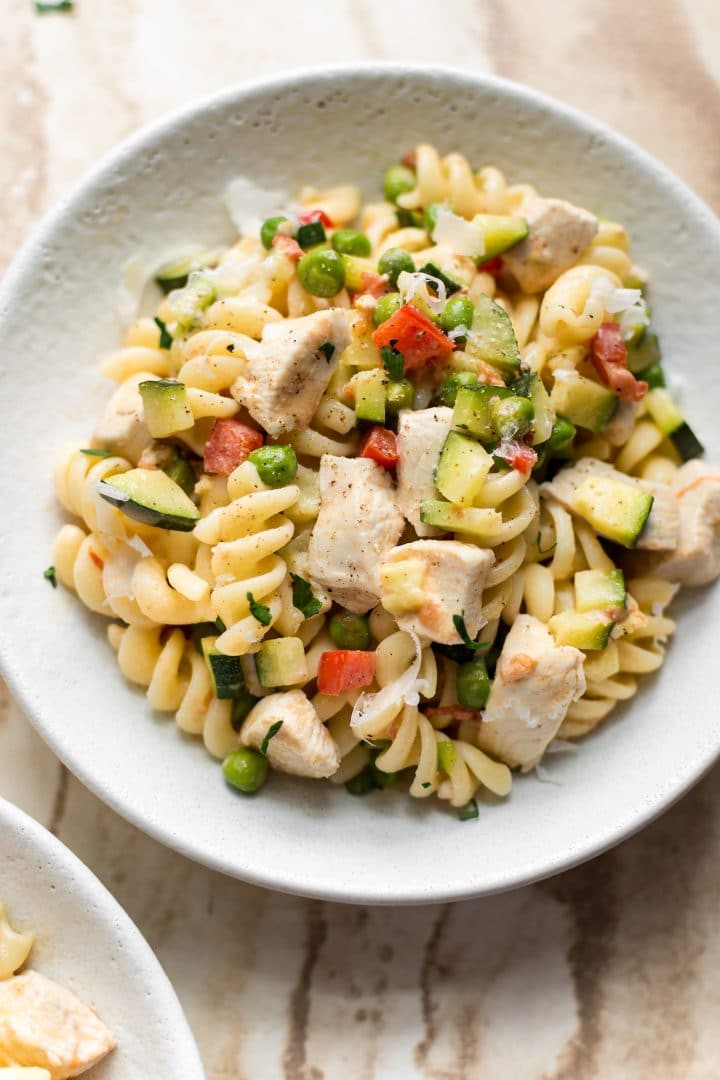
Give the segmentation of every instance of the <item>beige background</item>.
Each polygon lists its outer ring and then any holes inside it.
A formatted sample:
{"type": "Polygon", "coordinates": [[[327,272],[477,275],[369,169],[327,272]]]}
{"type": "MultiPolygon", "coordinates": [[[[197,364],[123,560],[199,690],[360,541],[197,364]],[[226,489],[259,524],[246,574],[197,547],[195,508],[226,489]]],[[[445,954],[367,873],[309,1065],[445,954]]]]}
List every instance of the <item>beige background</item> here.
{"type": "MultiPolygon", "coordinates": [[[[283,897],[225,879],[166,851],[115,816],[65,772],[0,687],[0,792],[44,822],[98,874],[137,922],[173,979],[200,1045],[210,1080],[406,1080],[554,1080],[591,1077],[695,1080],[720,1076],[719,770],[645,833],[587,866],[544,884],[490,900],[408,910],[343,907],[283,897]]],[[[0,258],[4,266],[42,212],[106,149],[147,121],[206,93],[245,79],[299,65],[368,57],[449,63],[517,78],[589,111],[643,145],[683,176],[718,211],[720,202],[720,5],[717,0],[477,0],[383,0],[255,3],[248,0],[77,0],[75,16],[34,15],[30,0],[3,0],[0,42],[0,258]]],[[[429,851],[428,874],[441,872],[429,851]]]]}

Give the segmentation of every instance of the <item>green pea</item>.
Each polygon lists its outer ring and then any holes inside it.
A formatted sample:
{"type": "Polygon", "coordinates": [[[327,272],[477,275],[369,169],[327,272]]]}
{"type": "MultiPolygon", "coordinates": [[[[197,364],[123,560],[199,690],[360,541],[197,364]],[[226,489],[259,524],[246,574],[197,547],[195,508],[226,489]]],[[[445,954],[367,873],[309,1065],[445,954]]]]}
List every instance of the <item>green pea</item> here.
{"type": "Polygon", "coordinates": [[[402,298],[398,292],[392,292],[379,297],[377,303],[373,317],[375,325],[378,326],[392,316],[403,304],[402,298]]]}
{"type": "Polygon", "coordinates": [[[424,220],[424,227],[431,237],[437,223],[438,210],[442,209],[450,209],[448,204],[436,202],[429,204],[425,211],[424,220]]]}
{"type": "Polygon", "coordinates": [[[266,445],[250,453],[248,458],[255,466],[261,480],[270,487],[279,487],[289,483],[295,478],[298,466],[296,454],[293,448],[287,445],[266,445]]]}
{"type": "Polygon", "coordinates": [[[561,415],[558,415],[553,426],[550,436],[546,444],[547,448],[554,451],[566,448],[574,438],[576,431],[574,424],[567,418],[561,415]]]}
{"type": "Polygon", "coordinates": [[[223,774],[228,784],[240,791],[247,794],[254,793],[262,787],[266,779],[268,768],[268,763],[265,757],[255,750],[248,748],[241,748],[229,754],[224,760],[222,766],[223,774]]]}
{"type": "Polygon", "coordinates": [[[329,632],[332,640],[339,649],[352,650],[367,650],[371,642],[370,630],[368,621],[363,615],[355,615],[348,612],[336,613],[331,619],[329,626],[329,632]]]}
{"type": "Polygon", "coordinates": [[[402,409],[412,408],[414,397],[414,389],[413,384],[406,378],[398,381],[390,381],[386,388],[386,408],[389,413],[394,416],[398,414],[402,409]]]}
{"type": "Polygon", "coordinates": [[[384,252],[379,261],[378,266],[380,274],[387,274],[390,282],[393,286],[397,285],[398,278],[401,272],[405,271],[411,273],[415,271],[415,265],[412,256],[405,249],[399,248],[390,248],[384,252]]]}
{"type": "Polygon", "coordinates": [[[467,371],[460,371],[452,374],[444,379],[439,389],[439,398],[442,404],[451,408],[455,406],[458,391],[463,388],[476,389],[481,385],[475,373],[467,371]]]}
{"type": "Polygon", "coordinates": [[[297,273],[300,283],[305,290],[312,295],[325,298],[333,297],[338,294],[345,285],[345,268],[341,256],[335,250],[321,249],[315,249],[305,254],[300,260],[297,266],[297,273]]]}
{"type": "Polygon", "coordinates": [[[339,229],[333,233],[331,240],[332,246],[334,250],[340,253],[354,256],[363,257],[369,256],[371,252],[371,244],[369,238],[363,233],[359,231],[351,229],[339,229]]]}
{"type": "Polygon", "coordinates": [[[463,326],[468,329],[471,327],[474,315],[474,304],[466,297],[457,295],[448,299],[440,316],[440,326],[446,332],[454,330],[459,326],[463,326]]]}
{"type": "Polygon", "coordinates": [[[534,408],[528,399],[513,395],[508,397],[495,399],[491,402],[490,409],[491,420],[496,432],[501,439],[519,438],[528,431],[534,418],[534,408]]]}
{"type": "Polygon", "coordinates": [[[484,659],[476,659],[466,662],[458,667],[456,675],[456,692],[459,704],[471,708],[480,709],[485,707],[490,691],[491,685],[484,659]]]}
{"type": "Polygon", "coordinates": [[[396,202],[399,195],[414,189],[416,185],[416,175],[414,171],[406,166],[396,165],[387,169],[384,176],[383,184],[383,188],[386,199],[391,202],[396,202]]]}
{"type": "Polygon", "coordinates": [[[265,220],[261,226],[260,235],[261,241],[264,247],[269,250],[272,246],[272,244],[280,224],[288,220],[285,216],[275,216],[265,220]]]}

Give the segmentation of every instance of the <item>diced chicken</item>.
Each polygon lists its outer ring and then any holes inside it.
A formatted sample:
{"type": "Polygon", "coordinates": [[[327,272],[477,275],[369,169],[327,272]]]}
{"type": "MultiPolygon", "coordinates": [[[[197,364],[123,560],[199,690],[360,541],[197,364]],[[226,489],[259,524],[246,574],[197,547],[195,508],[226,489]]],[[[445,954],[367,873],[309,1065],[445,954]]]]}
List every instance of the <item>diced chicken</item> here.
{"type": "Polygon", "coordinates": [[[278,771],[311,778],[327,778],[337,770],[340,764],[340,752],[330,733],[319,718],[314,707],[302,690],[296,689],[286,692],[272,694],[263,698],[251,710],[243,724],[240,735],[241,741],[245,746],[260,747],[270,728],[280,720],[283,724],[268,743],[267,756],[270,765],[278,771]]]}
{"type": "Polygon", "coordinates": [[[652,495],[654,499],[650,513],[635,546],[639,549],[654,551],[670,551],[675,549],[679,531],[679,512],[677,501],[668,485],[630,476],[597,459],[589,457],[581,459],[572,466],[561,469],[551,481],[542,485],[540,491],[549,495],[571,512],[575,511],[575,498],[580,487],[588,477],[603,477],[634,486],[652,495]]]}
{"type": "Polygon", "coordinates": [[[388,551],[397,544],[404,527],[404,521],[397,504],[396,494],[388,472],[370,459],[358,458],[354,459],[325,455],[321,458],[320,477],[321,508],[313,529],[308,552],[310,578],[325,589],[335,601],[353,613],[364,613],[377,604],[381,594],[379,566],[388,551]]]}
{"type": "Polygon", "coordinates": [[[331,308],[302,317],[268,324],[264,328],[260,347],[249,356],[246,372],[237,379],[232,388],[234,398],[247,408],[254,419],[274,438],[308,425],[315,412],[335,370],[340,354],[351,341],[346,313],[340,308],[331,308]]]}
{"type": "Polygon", "coordinates": [[[511,273],[523,291],[532,293],[544,291],[566,270],[576,263],[598,231],[598,219],[588,211],[563,200],[533,195],[525,200],[517,212],[528,221],[529,232],[526,238],[503,254],[503,266],[511,273]]]}
{"type": "Polygon", "coordinates": [[[406,519],[412,524],[418,536],[426,538],[440,536],[442,530],[423,524],[420,519],[420,506],[424,500],[438,498],[434,480],[435,472],[443,445],[452,426],[453,409],[445,407],[434,407],[416,411],[402,410],[399,417],[397,439],[399,458],[397,469],[399,506],[406,519]]]}
{"type": "Polygon", "coordinates": [[[157,375],[141,372],[130,376],[120,385],[108,402],[104,412],[93,434],[93,442],[102,448],[127,458],[135,466],[144,452],[154,441],[144,422],[143,403],[138,387],[141,382],[148,380],[157,380],[157,375]]]}
{"type": "Polygon", "coordinates": [[[519,615],[511,627],[503,646],[489,698],[478,733],[478,742],[482,749],[513,767],[518,765],[526,772],[535,766],[556,734],[572,701],[576,700],[585,692],[584,654],[573,646],[557,646],[546,625],[530,615],[519,615]]]}
{"type": "Polygon", "coordinates": [[[702,586],[714,580],[720,575],[720,469],[699,460],[691,460],[678,470],[671,489],[679,507],[679,535],[676,548],[673,553],[653,563],[652,572],[667,579],[688,586],[702,586]]]}
{"type": "Polygon", "coordinates": [[[33,970],[0,982],[0,1063],[46,1068],[53,1080],[78,1076],[104,1058],[116,1046],[112,1034],[95,1013],[70,991],[33,970]]]}
{"type": "Polygon", "coordinates": [[[10,926],[5,914],[3,906],[0,902],[0,980],[10,977],[21,967],[27,958],[32,947],[34,939],[32,934],[24,934],[17,932],[10,926]]]}
{"type": "Polygon", "coordinates": [[[462,643],[462,639],[454,625],[453,615],[462,615],[469,635],[474,639],[486,621],[482,615],[482,592],[488,572],[494,561],[493,552],[459,541],[420,540],[393,548],[386,556],[380,568],[383,606],[394,616],[400,628],[408,632],[415,632],[421,639],[450,645],[462,643]]]}

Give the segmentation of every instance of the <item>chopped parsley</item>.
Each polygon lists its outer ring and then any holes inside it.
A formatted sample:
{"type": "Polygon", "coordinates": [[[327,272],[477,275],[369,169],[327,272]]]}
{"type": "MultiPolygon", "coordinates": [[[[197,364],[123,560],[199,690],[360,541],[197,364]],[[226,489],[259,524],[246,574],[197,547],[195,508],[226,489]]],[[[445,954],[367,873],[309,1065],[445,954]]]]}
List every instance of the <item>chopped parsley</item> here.
{"type": "Polygon", "coordinates": [[[279,720],[271,725],[262,741],[259,751],[261,755],[266,756],[269,744],[272,738],[276,736],[285,722],[283,720],[279,720]]]}
{"type": "Polygon", "coordinates": [[[43,576],[45,580],[49,581],[53,588],[57,588],[57,583],[56,572],[55,567],[51,565],[43,572],[43,576]]]}
{"type": "Polygon", "coordinates": [[[420,785],[423,789],[427,789],[431,787],[431,782],[424,782],[420,785]]]}
{"type": "Polygon", "coordinates": [[[463,821],[477,819],[479,816],[479,811],[477,801],[473,797],[467,805],[458,811],[458,820],[463,821]]]}
{"type": "Polygon", "coordinates": [[[402,355],[398,350],[391,346],[382,346],[380,352],[383,365],[388,375],[392,381],[401,381],[404,377],[404,360],[402,355]]]}
{"type": "Polygon", "coordinates": [[[252,593],[248,591],[246,597],[249,603],[250,612],[253,616],[261,625],[266,627],[270,625],[272,618],[271,612],[268,606],[255,601],[252,593]]]}
{"type": "Polygon", "coordinates": [[[106,450],[101,449],[89,448],[81,448],[80,452],[85,455],[94,457],[103,458],[110,456],[110,452],[106,450]]]}
{"type": "Polygon", "coordinates": [[[158,317],[154,317],[154,321],[160,331],[159,347],[162,349],[168,349],[172,346],[173,338],[169,332],[166,323],[158,317]]]}
{"type": "Polygon", "coordinates": [[[335,346],[331,341],[326,341],[320,345],[318,351],[323,353],[327,362],[329,363],[334,355],[335,350],[335,346]]]}
{"type": "Polygon", "coordinates": [[[466,647],[475,650],[481,650],[486,651],[491,647],[491,642],[476,642],[471,639],[466,628],[463,611],[462,613],[453,615],[453,623],[456,630],[466,647]]]}
{"type": "Polygon", "coordinates": [[[291,572],[290,577],[292,582],[293,604],[304,616],[307,619],[319,613],[323,604],[313,593],[309,582],[298,575],[291,572]]]}

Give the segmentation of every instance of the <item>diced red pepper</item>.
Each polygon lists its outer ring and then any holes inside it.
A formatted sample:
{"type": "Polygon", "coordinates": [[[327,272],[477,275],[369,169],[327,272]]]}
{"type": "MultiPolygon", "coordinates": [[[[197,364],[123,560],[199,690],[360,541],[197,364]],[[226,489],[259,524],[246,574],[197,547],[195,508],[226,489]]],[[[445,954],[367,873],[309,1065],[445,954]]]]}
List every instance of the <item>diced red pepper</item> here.
{"type": "Polygon", "coordinates": [[[423,366],[432,359],[443,360],[454,350],[453,342],[428,318],[412,304],[406,303],[376,329],[373,335],[373,342],[377,347],[390,346],[395,348],[403,355],[405,373],[423,366]]]}
{"type": "Polygon", "coordinates": [[[396,436],[393,432],[377,424],[370,431],[362,448],[360,456],[375,461],[384,468],[391,469],[397,465],[399,458],[396,436]]]}
{"type": "Polygon", "coordinates": [[[272,242],[273,247],[296,263],[304,254],[303,250],[294,238],[277,232],[272,242]]]}
{"type": "Polygon", "coordinates": [[[350,689],[368,686],[373,682],[376,666],[376,653],[354,650],[338,650],[325,652],[321,655],[317,680],[318,693],[334,696],[350,689]]]}
{"type": "Polygon", "coordinates": [[[234,419],[216,419],[204,449],[204,468],[206,472],[225,476],[229,476],[236,467],[246,460],[252,451],[262,446],[264,441],[263,435],[255,429],[234,419]]]}
{"type": "Polygon", "coordinates": [[[478,265],[479,270],[490,274],[496,277],[502,272],[504,264],[501,256],[496,256],[483,263],[478,265]]]}
{"type": "Polygon", "coordinates": [[[508,439],[501,442],[494,453],[508,463],[510,467],[524,474],[530,473],[538,459],[536,451],[525,443],[520,441],[508,439]]]}
{"type": "Polygon", "coordinates": [[[333,228],[333,222],[325,212],[319,209],[312,209],[300,212],[297,216],[297,220],[299,224],[307,224],[318,221],[322,223],[326,228],[333,228]]]}
{"type": "Polygon", "coordinates": [[[623,339],[621,327],[616,323],[603,323],[590,342],[592,362],[602,382],[623,400],[633,402],[639,402],[648,391],[649,385],[646,381],[639,380],[627,369],[627,348],[623,339]]]}
{"type": "Polygon", "coordinates": [[[361,287],[359,291],[362,294],[366,294],[376,298],[381,296],[387,292],[388,284],[386,276],[375,273],[371,271],[363,271],[361,274],[361,287]]]}

